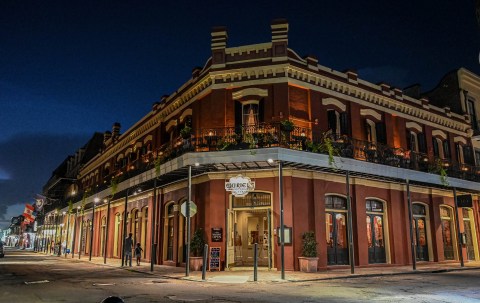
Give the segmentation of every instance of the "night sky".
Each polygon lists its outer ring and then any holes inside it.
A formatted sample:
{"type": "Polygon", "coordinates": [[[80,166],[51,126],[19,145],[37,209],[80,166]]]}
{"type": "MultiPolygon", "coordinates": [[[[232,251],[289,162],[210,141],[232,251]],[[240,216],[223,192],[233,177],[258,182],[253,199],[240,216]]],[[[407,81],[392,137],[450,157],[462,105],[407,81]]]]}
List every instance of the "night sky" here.
{"type": "Polygon", "coordinates": [[[227,26],[229,38],[227,45],[232,46],[270,42],[270,21],[277,18],[285,18],[290,22],[289,46],[300,55],[315,55],[320,64],[337,70],[356,69],[360,78],[376,83],[382,81],[401,88],[420,82],[425,91],[433,88],[443,75],[454,69],[464,67],[479,75],[480,30],[476,20],[473,0],[401,1],[287,1],[223,1],[39,1],[1,0],[0,8],[0,227],[8,226],[11,217],[22,213],[25,203],[32,203],[36,193],[40,193],[52,172],[64,159],[86,143],[95,131],[111,130],[113,122],[120,122],[124,131],[150,111],[152,104],[166,94],[170,94],[188,80],[194,67],[203,66],[210,55],[210,34],[212,26],[227,26]]]}

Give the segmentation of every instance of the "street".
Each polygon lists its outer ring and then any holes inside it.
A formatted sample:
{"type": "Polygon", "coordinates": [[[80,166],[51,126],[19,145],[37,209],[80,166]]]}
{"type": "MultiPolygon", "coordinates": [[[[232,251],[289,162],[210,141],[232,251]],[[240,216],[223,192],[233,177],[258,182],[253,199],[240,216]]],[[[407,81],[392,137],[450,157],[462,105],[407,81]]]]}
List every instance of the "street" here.
{"type": "MultiPolygon", "coordinates": [[[[385,302],[480,302],[480,292],[479,286],[480,269],[449,272],[395,275],[365,278],[355,278],[321,281],[287,282],[256,282],[230,283],[190,281],[137,271],[133,268],[123,268],[90,263],[87,256],[80,260],[46,255],[29,251],[21,251],[7,248],[5,258],[0,259],[0,302],[100,302],[108,296],[120,296],[126,303],[137,302],[210,302],[214,303],[241,302],[301,302],[305,303],[322,302],[364,302],[368,301],[385,302]]],[[[150,266],[144,262],[145,267],[150,266]]]]}

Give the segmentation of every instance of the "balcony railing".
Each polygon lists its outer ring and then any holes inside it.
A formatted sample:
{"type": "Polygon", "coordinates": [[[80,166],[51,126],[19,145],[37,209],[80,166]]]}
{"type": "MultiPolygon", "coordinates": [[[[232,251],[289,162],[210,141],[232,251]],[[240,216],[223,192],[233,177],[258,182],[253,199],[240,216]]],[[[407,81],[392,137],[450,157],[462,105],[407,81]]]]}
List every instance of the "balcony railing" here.
{"type": "MultiPolygon", "coordinates": [[[[280,123],[265,123],[253,126],[249,126],[205,129],[192,132],[191,136],[186,138],[179,137],[155,150],[139,157],[137,160],[130,162],[125,166],[116,170],[104,179],[106,180],[116,176],[130,177],[152,168],[157,164],[162,164],[183,154],[189,152],[220,151],[233,150],[244,150],[274,147],[280,147],[317,153],[329,154],[329,149],[325,147],[327,139],[331,147],[330,152],[337,156],[402,168],[433,173],[438,173],[440,166],[451,177],[480,182],[480,167],[463,164],[454,165],[447,159],[440,159],[430,158],[427,154],[388,146],[383,144],[364,141],[344,136],[334,135],[327,133],[320,138],[312,138],[312,133],[310,129],[295,126],[291,129],[283,129],[280,123]]],[[[110,180],[104,184],[108,187],[110,180]]]]}

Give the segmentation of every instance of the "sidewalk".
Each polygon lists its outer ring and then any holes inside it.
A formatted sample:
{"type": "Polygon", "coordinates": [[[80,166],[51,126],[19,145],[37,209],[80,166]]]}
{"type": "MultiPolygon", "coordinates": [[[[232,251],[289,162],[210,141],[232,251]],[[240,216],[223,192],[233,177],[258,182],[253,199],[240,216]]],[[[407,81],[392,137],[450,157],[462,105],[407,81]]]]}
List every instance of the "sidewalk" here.
{"type": "MultiPolygon", "coordinates": [[[[465,266],[462,268],[459,262],[440,263],[428,262],[417,263],[415,272],[411,266],[389,266],[383,265],[376,267],[369,267],[355,268],[355,273],[351,274],[351,267],[339,269],[331,269],[314,273],[305,273],[297,271],[285,271],[285,280],[281,279],[281,271],[259,268],[257,275],[257,282],[291,282],[314,281],[338,279],[344,279],[381,276],[430,273],[480,269],[480,262],[465,262],[465,266]]],[[[185,280],[201,282],[224,283],[239,283],[254,282],[254,275],[253,268],[245,268],[222,271],[206,272],[206,280],[202,281],[202,271],[190,271],[189,276],[186,277],[184,267],[175,267],[163,265],[154,265],[153,273],[151,270],[150,262],[142,262],[140,266],[136,266],[134,259],[132,267],[121,267],[121,260],[117,259],[107,258],[105,265],[103,257],[94,257],[89,261],[89,255],[82,255],[79,260],[76,254],[72,260],[72,255],[64,256],[57,256],[49,255],[53,258],[59,258],[75,262],[88,262],[103,266],[115,267],[159,277],[163,278],[185,280]]]]}

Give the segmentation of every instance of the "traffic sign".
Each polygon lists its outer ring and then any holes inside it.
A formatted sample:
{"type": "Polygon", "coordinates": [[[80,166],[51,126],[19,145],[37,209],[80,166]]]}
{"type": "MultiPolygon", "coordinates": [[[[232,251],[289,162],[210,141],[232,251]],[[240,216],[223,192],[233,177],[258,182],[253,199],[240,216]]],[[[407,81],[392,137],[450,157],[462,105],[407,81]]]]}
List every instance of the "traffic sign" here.
{"type": "MultiPolygon", "coordinates": [[[[196,214],[197,210],[197,206],[196,205],[193,201],[190,201],[190,217],[192,217],[196,214]]],[[[185,201],[181,206],[181,213],[185,218],[186,216],[186,212],[187,202],[185,201]]]]}

